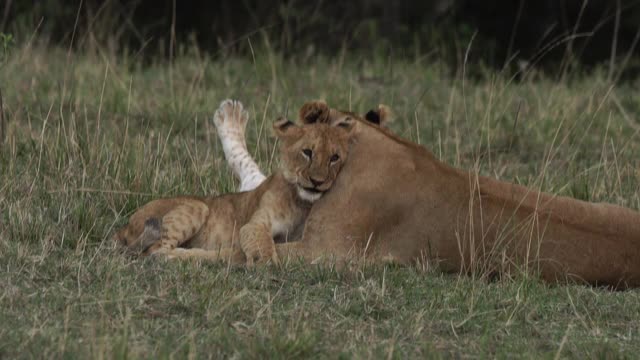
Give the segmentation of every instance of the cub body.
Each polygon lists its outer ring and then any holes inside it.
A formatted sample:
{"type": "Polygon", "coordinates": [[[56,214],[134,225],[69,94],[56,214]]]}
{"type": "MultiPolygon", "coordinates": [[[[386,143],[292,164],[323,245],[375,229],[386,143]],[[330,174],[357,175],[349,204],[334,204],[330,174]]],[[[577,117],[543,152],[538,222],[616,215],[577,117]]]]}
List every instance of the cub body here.
{"type": "Polygon", "coordinates": [[[305,103],[300,112],[302,127],[286,119],[278,120],[274,125],[274,130],[280,142],[281,160],[281,170],[268,178],[254,190],[213,197],[178,197],[154,200],[137,210],[132,216],[128,225],[115,234],[114,239],[130,248],[149,254],[163,254],[169,257],[227,258],[234,263],[245,261],[251,265],[254,261],[278,263],[274,242],[300,238],[302,226],[314,202],[330,189],[347,157],[353,122],[350,116],[328,117],[329,108],[322,102],[305,103]]]}

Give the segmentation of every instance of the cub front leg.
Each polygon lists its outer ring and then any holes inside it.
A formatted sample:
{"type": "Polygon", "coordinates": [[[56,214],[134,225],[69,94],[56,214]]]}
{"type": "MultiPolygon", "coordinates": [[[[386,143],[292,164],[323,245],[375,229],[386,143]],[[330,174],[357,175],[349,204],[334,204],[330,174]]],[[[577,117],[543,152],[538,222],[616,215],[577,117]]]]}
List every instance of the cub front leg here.
{"type": "Polygon", "coordinates": [[[279,261],[272,235],[272,223],[269,216],[266,212],[262,212],[258,211],[252,218],[250,222],[240,228],[240,245],[246,257],[247,265],[252,266],[256,260],[259,263],[271,262],[278,265],[279,261]]]}
{"type": "Polygon", "coordinates": [[[194,248],[176,248],[172,250],[164,252],[163,255],[170,260],[176,259],[197,260],[215,262],[219,262],[221,261],[229,263],[231,265],[240,265],[245,263],[245,257],[243,253],[237,249],[231,249],[229,248],[217,250],[209,250],[194,248]]]}

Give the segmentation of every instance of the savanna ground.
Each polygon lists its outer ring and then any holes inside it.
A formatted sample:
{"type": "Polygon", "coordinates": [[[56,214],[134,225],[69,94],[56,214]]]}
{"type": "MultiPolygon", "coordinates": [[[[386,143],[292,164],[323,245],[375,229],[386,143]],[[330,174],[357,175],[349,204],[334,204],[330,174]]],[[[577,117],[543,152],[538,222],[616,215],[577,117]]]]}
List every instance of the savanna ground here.
{"type": "Polygon", "coordinates": [[[361,266],[344,271],[292,262],[279,267],[247,269],[215,264],[133,258],[120,252],[108,238],[137,207],[152,199],[177,194],[218,194],[234,191],[236,185],[226,165],[211,118],[222,98],[239,98],[250,111],[249,147],[265,170],[274,169],[274,141],[269,134],[271,121],[286,111],[292,117],[305,100],[324,98],[333,106],[363,112],[383,101],[395,110],[394,132],[428,147],[447,163],[564,195],[640,208],[640,100],[637,82],[612,84],[608,68],[587,73],[572,69],[563,76],[545,76],[533,71],[516,80],[506,73],[478,68],[470,75],[419,53],[364,56],[343,52],[334,57],[302,56],[284,59],[267,46],[255,47],[252,57],[205,56],[195,48],[182,48],[171,62],[144,63],[134,54],[117,56],[103,48],[70,52],[66,48],[46,47],[35,42],[16,45],[0,66],[0,87],[4,99],[6,134],[0,154],[0,358],[238,357],[242,358],[349,357],[557,357],[635,357],[640,351],[640,291],[615,292],[578,285],[549,286],[530,276],[489,281],[480,274],[469,276],[442,274],[435,269],[361,266]]]}

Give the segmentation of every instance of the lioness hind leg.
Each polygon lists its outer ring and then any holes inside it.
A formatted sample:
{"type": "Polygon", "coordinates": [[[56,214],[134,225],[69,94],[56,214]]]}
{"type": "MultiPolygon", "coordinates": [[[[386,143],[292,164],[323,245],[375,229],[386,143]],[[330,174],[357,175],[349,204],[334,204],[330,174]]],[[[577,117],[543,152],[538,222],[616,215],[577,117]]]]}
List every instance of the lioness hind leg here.
{"type": "Polygon", "coordinates": [[[213,120],[223,147],[224,154],[234,174],[241,181],[239,191],[246,191],[253,190],[267,178],[264,175],[249,153],[247,149],[245,138],[245,130],[248,119],[248,114],[241,102],[232,100],[224,100],[220,105],[218,110],[215,112],[213,120]]]}
{"type": "Polygon", "coordinates": [[[179,205],[164,215],[161,221],[161,234],[160,241],[153,244],[148,248],[148,253],[154,253],[158,251],[166,251],[174,249],[192,238],[202,227],[206,221],[209,214],[209,209],[207,205],[201,201],[193,200],[194,201],[185,202],[179,205]]]}

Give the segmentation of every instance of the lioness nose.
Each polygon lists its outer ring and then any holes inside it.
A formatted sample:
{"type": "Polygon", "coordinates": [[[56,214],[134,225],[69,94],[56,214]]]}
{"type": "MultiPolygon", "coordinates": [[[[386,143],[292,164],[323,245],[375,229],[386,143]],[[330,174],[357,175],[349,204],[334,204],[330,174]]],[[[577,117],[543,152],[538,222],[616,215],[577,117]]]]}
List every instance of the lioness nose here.
{"type": "Polygon", "coordinates": [[[316,187],[317,187],[323,184],[325,182],[322,180],[318,180],[311,178],[309,178],[309,179],[315,188],[316,187]]]}

